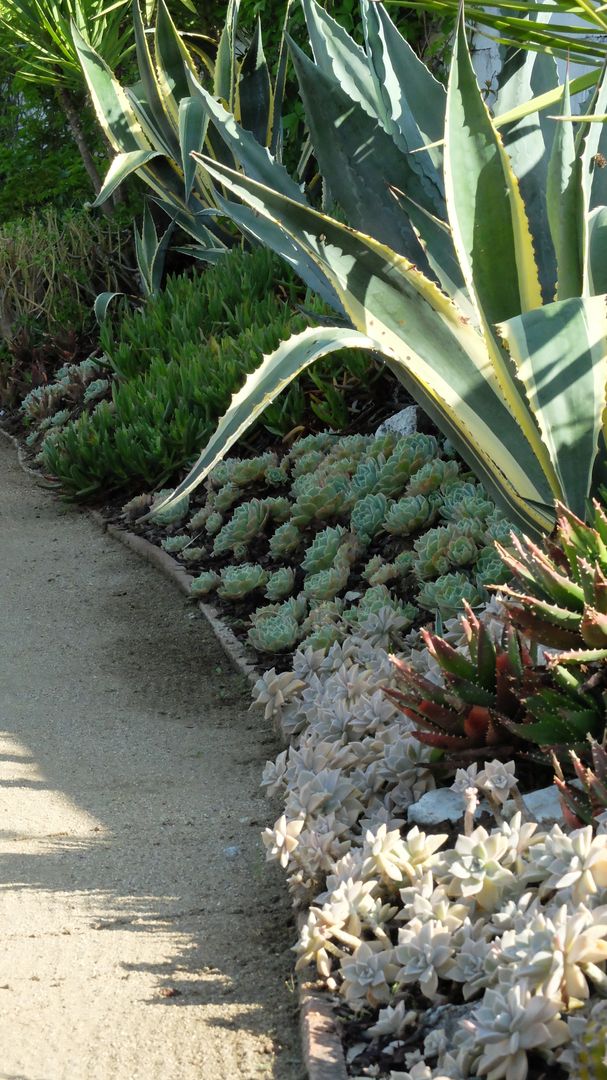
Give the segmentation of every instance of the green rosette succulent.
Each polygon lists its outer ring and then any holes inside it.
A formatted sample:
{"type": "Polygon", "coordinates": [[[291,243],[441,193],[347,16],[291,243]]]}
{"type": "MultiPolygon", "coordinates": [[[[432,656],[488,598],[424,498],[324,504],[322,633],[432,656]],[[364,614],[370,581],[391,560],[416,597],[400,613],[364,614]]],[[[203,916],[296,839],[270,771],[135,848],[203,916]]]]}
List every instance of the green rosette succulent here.
{"type": "Polygon", "coordinates": [[[328,526],[316,535],[311,545],[307,548],[301,563],[302,569],[308,574],[314,574],[331,567],[346,534],[346,530],[341,524],[334,527],[328,526]]]}
{"type": "Polygon", "coordinates": [[[439,453],[438,441],[432,436],[417,433],[401,439],[397,442],[390,457],[381,469],[378,485],[378,489],[388,496],[398,496],[403,494],[411,477],[424,465],[438,457],[439,453]]]}
{"type": "Polygon", "coordinates": [[[393,535],[402,536],[407,536],[432,523],[437,518],[437,508],[436,501],[432,501],[424,495],[416,495],[402,498],[388,508],[383,525],[385,530],[393,535]]]}
{"type": "Polygon", "coordinates": [[[324,601],[331,600],[346,588],[350,573],[350,562],[345,554],[338,553],[333,566],[310,575],[304,580],[303,589],[304,595],[310,600],[324,601]]]}
{"type": "Polygon", "coordinates": [[[291,521],[287,521],[276,529],[270,538],[269,543],[269,550],[273,559],[279,561],[293,554],[300,546],[302,542],[302,536],[298,527],[291,521]]]}
{"type": "Polygon", "coordinates": [[[299,495],[292,509],[292,522],[299,527],[304,527],[314,520],[323,521],[333,517],[341,518],[351,504],[352,500],[349,481],[344,477],[336,477],[328,482],[322,487],[299,495]]]}
{"type": "MultiPolygon", "coordinates": [[[[190,500],[188,495],[184,495],[165,509],[155,511],[153,506],[150,513],[150,517],[153,523],[162,526],[167,526],[179,524],[184,520],[188,513],[190,500]]],[[[162,502],[172,493],[172,489],[162,489],[156,493],[154,503],[159,504],[162,502]]]]}
{"type": "Polygon", "coordinates": [[[451,483],[455,482],[459,472],[459,464],[455,461],[445,461],[439,457],[424,464],[411,478],[407,485],[406,492],[408,496],[426,495],[441,488],[446,488],[451,483]]]}
{"type": "Polygon", "coordinates": [[[442,618],[451,618],[455,616],[461,611],[463,602],[469,604],[471,608],[480,605],[486,597],[485,593],[462,572],[444,573],[432,581],[425,581],[420,588],[417,598],[419,605],[427,610],[439,613],[442,618]]]}
{"type": "Polygon", "coordinates": [[[191,582],[191,593],[193,597],[200,597],[205,596],[216,590],[221,582],[220,575],[213,571],[204,571],[196,578],[191,582]]]}
{"type": "Polygon", "coordinates": [[[278,459],[275,453],[270,451],[262,455],[252,458],[236,460],[232,470],[230,479],[235,484],[240,487],[261,481],[265,478],[265,475],[268,468],[275,468],[278,464],[278,459]]]}
{"type": "Polygon", "coordinates": [[[217,590],[218,595],[223,599],[237,601],[242,599],[250,593],[256,590],[261,589],[266,585],[268,578],[268,573],[258,564],[245,563],[237,566],[229,566],[223,569],[220,574],[221,580],[217,590]]]}
{"type": "Polygon", "coordinates": [[[191,542],[191,536],[187,534],[179,534],[181,535],[172,536],[164,538],[161,542],[162,548],[169,554],[177,554],[182,552],[191,542]]]}
{"type": "Polygon", "coordinates": [[[213,536],[220,532],[223,525],[223,515],[216,511],[212,511],[207,517],[205,525],[206,531],[209,536],[213,536]]]}
{"type": "Polygon", "coordinates": [[[258,651],[264,653],[279,653],[292,650],[298,642],[300,635],[300,629],[297,620],[287,612],[269,614],[261,618],[252,617],[252,625],[248,632],[248,639],[251,645],[258,651]]]}
{"type": "Polygon", "coordinates": [[[231,480],[218,490],[213,499],[213,505],[214,509],[223,514],[230,510],[239,499],[241,493],[238,485],[231,480]]]}
{"type": "Polygon", "coordinates": [[[216,557],[234,549],[237,544],[247,544],[255,538],[262,532],[269,517],[269,511],[266,500],[254,498],[236,508],[230,520],[225,524],[217,535],[214,544],[213,553],[216,557]]]}
{"type": "Polygon", "coordinates": [[[350,516],[350,528],[361,541],[366,544],[370,543],[382,528],[385,516],[391,504],[382,492],[365,495],[355,503],[350,516]]]}
{"type": "Polygon", "coordinates": [[[279,601],[291,595],[295,584],[295,571],[290,567],[282,567],[270,574],[266,582],[265,595],[270,601],[274,602],[279,601]]]}

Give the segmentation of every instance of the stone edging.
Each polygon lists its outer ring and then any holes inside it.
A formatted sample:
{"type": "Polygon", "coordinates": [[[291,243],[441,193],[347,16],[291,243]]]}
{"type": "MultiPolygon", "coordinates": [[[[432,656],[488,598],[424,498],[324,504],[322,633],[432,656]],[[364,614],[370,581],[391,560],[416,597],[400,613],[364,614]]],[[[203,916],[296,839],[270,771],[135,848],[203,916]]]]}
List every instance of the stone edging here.
{"type": "MultiPolygon", "coordinates": [[[[348,1080],[342,1043],[337,1030],[331,999],[300,976],[298,980],[299,1013],[303,1055],[309,1080],[348,1080]]],[[[162,549],[140,536],[107,522],[99,511],[88,511],[88,515],[97,526],[164,574],[184,594],[190,597],[190,588],[193,578],[179,562],[162,549]]],[[[253,685],[259,673],[242,644],[220,618],[215,608],[199,600],[198,607],[233,667],[253,685]]],[[[0,434],[14,445],[20,469],[39,483],[42,475],[29,467],[25,455],[17,438],[0,428],[0,434]]],[[[286,745],[288,741],[280,728],[277,733],[286,745]]]]}

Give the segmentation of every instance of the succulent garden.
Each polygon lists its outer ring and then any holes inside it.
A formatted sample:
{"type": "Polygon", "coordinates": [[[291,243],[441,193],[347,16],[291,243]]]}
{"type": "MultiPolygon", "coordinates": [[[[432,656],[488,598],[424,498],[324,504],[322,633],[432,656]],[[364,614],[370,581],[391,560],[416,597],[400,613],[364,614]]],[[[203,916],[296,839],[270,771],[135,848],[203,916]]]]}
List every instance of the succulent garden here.
{"type": "Polygon", "coordinates": [[[601,4],[420,2],[400,5],[301,2],[218,5],[211,20],[184,7],[76,4],[42,49],[30,4],[9,0],[0,24],[26,68],[5,73],[18,95],[56,93],[83,163],[72,205],[26,206],[30,217],[0,222],[0,403],[4,424],[19,436],[30,466],[58,497],[100,509],[106,519],[160,547],[190,574],[191,603],[212,606],[258,667],[252,708],[274,723],[283,748],[264,770],[262,784],[281,812],[262,834],[268,860],[279,863],[301,916],[295,968],[333,1001],[349,1076],[385,1080],[607,1080],[607,130],[606,15],[601,4]],[[479,84],[474,47],[483,28],[497,39],[493,79],[479,84]]]}

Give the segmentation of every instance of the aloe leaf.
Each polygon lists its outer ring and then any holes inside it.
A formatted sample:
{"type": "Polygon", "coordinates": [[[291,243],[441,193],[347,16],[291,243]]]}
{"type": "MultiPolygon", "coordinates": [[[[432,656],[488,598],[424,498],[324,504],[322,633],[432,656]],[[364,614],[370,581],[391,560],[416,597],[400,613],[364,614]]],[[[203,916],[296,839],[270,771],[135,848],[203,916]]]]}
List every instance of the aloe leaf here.
{"type": "Polygon", "coordinates": [[[604,297],[577,297],[547,305],[501,324],[500,329],[517,364],[518,376],[523,383],[562,491],[561,499],[577,515],[584,518],[605,406],[605,372],[607,341],[607,316],[606,301],[604,297]]]}
{"type": "Polygon", "coordinates": [[[243,128],[252,132],[259,143],[264,146],[268,145],[270,132],[272,101],[272,92],[269,71],[263,48],[261,33],[261,25],[258,19],[254,36],[240,67],[237,89],[237,116],[243,128]]]}
{"type": "Polygon", "coordinates": [[[442,147],[436,144],[442,141],[446,104],[446,92],[398,31],[382,4],[365,0],[360,0],[370,63],[376,80],[376,97],[383,107],[380,120],[404,153],[411,153],[410,164],[428,186],[429,194],[435,202],[435,213],[444,218],[444,185],[442,176],[443,160],[442,147]]]}
{"type": "Polygon", "coordinates": [[[323,328],[316,327],[307,329],[279,345],[275,352],[263,358],[258,369],[249,376],[241,390],[233,397],[230,407],[220,422],[216,431],[186,478],[180,483],[171,496],[156,507],[157,511],[167,506],[198,486],[227,451],[261,414],[266,406],[300,373],[317,360],[335,351],[347,348],[371,349],[374,345],[372,340],[354,330],[333,327],[323,328]]]}
{"type": "Polygon", "coordinates": [[[504,399],[481,337],[466,321],[443,293],[411,264],[375,240],[226,168],[204,161],[210,173],[259,214],[279,225],[307,251],[331,282],[354,325],[374,338],[375,345],[390,367],[448,436],[512,516],[534,531],[541,521],[549,526],[552,516],[548,504],[551,493],[538,461],[504,399]]]}
{"type": "Polygon", "coordinates": [[[375,119],[368,116],[342,89],[334,80],[328,78],[291,42],[291,54],[320,171],[328,184],[332,196],[342,208],[349,224],[363,232],[370,233],[414,261],[427,265],[408,217],[389,191],[389,186],[401,186],[408,195],[427,209],[433,210],[418,174],[409,166],[407,158],[375,119]]]}

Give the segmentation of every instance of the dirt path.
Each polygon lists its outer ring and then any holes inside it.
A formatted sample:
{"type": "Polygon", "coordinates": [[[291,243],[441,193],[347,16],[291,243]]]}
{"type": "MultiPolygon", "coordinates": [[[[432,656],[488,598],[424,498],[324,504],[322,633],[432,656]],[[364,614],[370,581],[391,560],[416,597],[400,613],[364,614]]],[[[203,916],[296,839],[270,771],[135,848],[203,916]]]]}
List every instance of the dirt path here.
{"type": "Polygon", "coordinates": [[[300,1080],[302,1072],[296,1033],[295,996],[291,982],[293,928],[281,878],[265,869],[259,833],[270,812],[257,787],[262,763],[274,750],[271,733],[248,708],[245,682],[233,673],[209,631],[168,582],[97,530],[86,517],[56,502],[19,471],[12,448],[0,438],[0,1079],[22,1080],[300,1080]]]}

